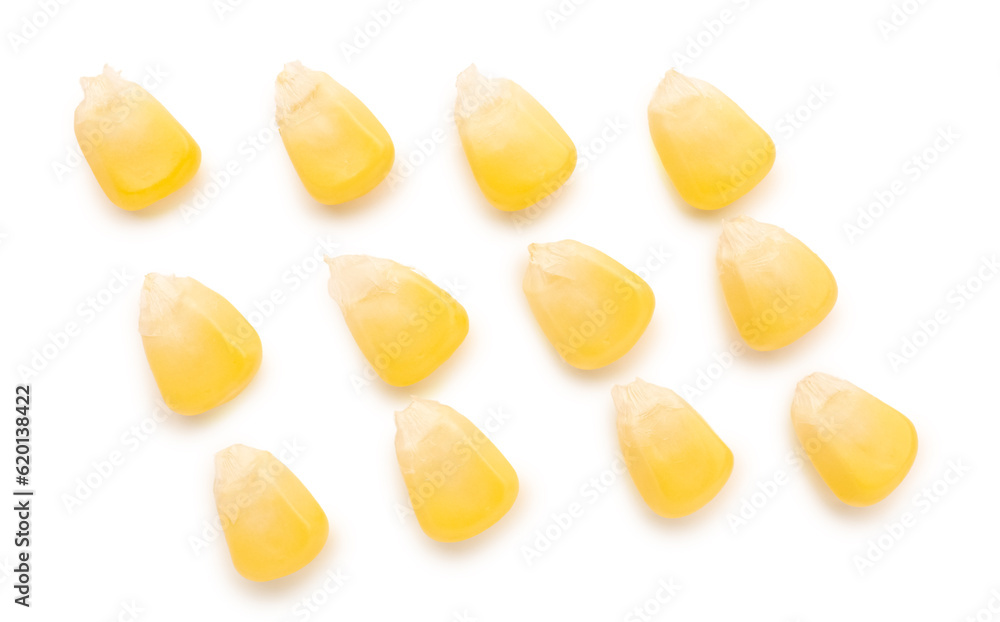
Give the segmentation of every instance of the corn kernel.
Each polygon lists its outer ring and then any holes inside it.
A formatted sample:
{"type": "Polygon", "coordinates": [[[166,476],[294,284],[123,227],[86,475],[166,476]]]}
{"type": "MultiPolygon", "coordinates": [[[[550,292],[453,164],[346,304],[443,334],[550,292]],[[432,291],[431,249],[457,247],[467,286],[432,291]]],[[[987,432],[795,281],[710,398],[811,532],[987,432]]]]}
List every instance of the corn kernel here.
{"type": "Polygon", "coordinates": [[[463,341],[468,332],[469,325],[467,312],[452,296],[415,270],[390,260],[361,255],[345,255],[326,259],[330,269],[329,293],[338,304],[351,333],[365,357],[382,379],[393,386],[407,386],[422,380],[448,359],[463,341]]]}
{"type": "Polygon", "coordinates": [[[615,386],[612,392],[617,412],[617,425],[620,448],[632,479],[646,503],[660,516],[674,518],[686,516],[701,508],[716,496],[728,480],[733,468],[733,454],[700,415],[684,400],[671,390],[637,379],[628,385],[615,386]]]}
{"type": "Polygon", "coordinates": [[[763,179],[772,167],[775,157],[775,146],[769,135],[726,95],[710,84],[670,70],[658,86],[648,107],[648,117],[651,136],[663,165],[681,197],[692,206],[705,210],[714,210],[727,206],[747,193],[763,179]]]}
{"type": "Polygon", "coordinates": [[[484,531],[503,517],[512,506],[518,493],[518,478],[512,466],[491,441],[471,422],[452,408],[430,400],[416,400],[405,409],[395,413],[397,431],[395,439],[396,455],[415,515],[423,531],[432,539],[442,542],[453,542],[468,539],[484,531]]]}
{"type": "Polygon", "coordinates": [[[241,575],[250,580],[260,582],[273,580],[293,573],[305,566],[322,550],[328,538],[329,528],[327,516],[312,495],[295,475],[269,452],[237,444],[217,453],[214,493],[220,519],[234,566],[241,575]]]}
{"type": "Polygon", "coordinates": [[[515,83],[507,79],[492,79],[484,76],[472,65],[458,76],[455,118],[463,147],[474,176],[482,192],[493,205],[502,211],[515,211],[531,206],[557,190],[571,175],[576,165],[577,151],[572,141],[555,119],[534,98],[515,83]]]}
{"type": "Polygon", "coordinates": [[[380,122],[359,99],[325,73],[308,69],[298,61],[286,64],[276,81],[276,119],[281,137],[294,167],[310,195],[321,203],[328,205],[340,204],[362,196],[377,186],[388,174],[394,162],[394,147],[390,137],[380,122]]]}
{"type": "Polygon", "coordinates": [[[162,275],[153,273],[146,276],[141,294],[139,328],[148,362],[166,405],[174,411],[184,415],[201,414],[234,398],[250,383],[260,366],[262,354],[261,342],[254,328],[226,299],[194,279],[162,275]]]}
{"type": "Polygon", "coordinates": [[[917,434],[912,422],[898,411],[847,381],[822,373],[815,373],[798,382],[791,411],[792,422],[799,440],[817,471],[834,494],[846,504],[859,507],[875,504],[890,494],[903,480],[913,464],[917,450],[917,434]]]}
{"type": "Polygon", "coordinates": [[[81,149],[101,188],[114,204],[129,211],[142,209],[166,197],[184,186],[197,172],[201,159],[200,148],[188,133],[160,102],[139,85],[121,78],[120,73],[105,65],[102,75],[80,79],[85,94],[75,113],[75,133],[81,149]]]}
{"type": "Polygon", "coordinates": [[[523,282],[523,289],[536,320],[562,359],[579,369],[596,369],[610,364],[628,352],[642,335],[652,316],[655,301],[651,288],[638,276],[602,252],[574,240],[565,240],[554,243],[529,245],[530,261],[523,282]]]}
{"type": "Polygon", "coordinates": [[[717,255],[717,266],[722,287],[729,310],[743,339],[755,350],[766,351],[778,349],[794,342],[819,324],[833,308],[838,294],[836,281],[825,263],[803,243],[780,228],[742,216],[724,222],[717,255]]]}

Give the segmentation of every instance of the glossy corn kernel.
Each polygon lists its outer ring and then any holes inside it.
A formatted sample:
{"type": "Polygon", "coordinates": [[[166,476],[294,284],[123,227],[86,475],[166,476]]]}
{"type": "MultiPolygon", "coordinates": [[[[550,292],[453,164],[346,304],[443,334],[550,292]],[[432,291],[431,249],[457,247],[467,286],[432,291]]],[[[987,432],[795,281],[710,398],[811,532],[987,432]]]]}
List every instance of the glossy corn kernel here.
{"type": "Polygon", "coordinates": [[[168,276],[153,273],[146,276],[141,295],[139,328],[149,365],[166,405],[184,416],[201,414],[234,398],[250,383],[260,366],[262,354],[261,342],[254,328],[226,299],[192,278],[168,276]]]}
{"type": "Polygon", "coordinates": [[[518,493],[518,480],[514,469],[491,441],[471,422],[452,408],[431,400],[415,400],[409,407],[395,413],[396,427],[395,447],[399,465],[415,515],[422,529],[429,537],[442,542],[453,542],[470,538],[484,531],[503,517],[512,506],[518,493]]]}
{"type": "Polygon", "coordinates": [[[840,500],[851,506],[869,506],[885,498],[900,484],[910,470],[917,452],[917,433],[911,421],[898,411],[847,381],[822,373],[815,373],[798,382],[791,411],[792,420],[796,434],[806,453],[824,481],[840,500]]]}
{"type": "Polygon", "coordinates": [[[308,564],[322,549],[328,538],[329,527],[326,515],[312,495],[295,475],[269,452],[237,444],[216,454],[216,471],[214,494],[221,523],[235,568],[245,578],[259,582],[272,580],[291,574],[308,564]]]}
{"type": "Polygon", "coordinates": [[[628,352],[642,335],[652,316],[655,296],[647,283],[624,266],[598,250],[573,240],[564,240],[556,243],[529,245],[530,263],[523,280],[523,289],[536,320],[562,359],[579,369],[596,369],[612,363],[628,352]]]}
{"type": "Polygon", "coordinates": [[[308,69],[297,61],[286,64],[276,81],[276,119],[281,137],[294,167],[310,195],[322,204],[337,205],[364,195],[380,183],[390,171],[394,161],[394,146],[382,124],[359,99],[325,73],[308,69]]]}
{"type": "Polygon", "coordinates": [[[726,95],[710,84],[670,70],[661,81],[648,107],[648,117],[651,136],[663,165],[681,197],[692,206],[705,210],[719,209],[737,200],[758,184],[771,169],[775,158],[775,146],[769,135],[726,95]]]}
{"type": "Polygon", "coordinates": [[[796,341],[820,323],[834,307],[838,291],[835,279],[823,261],[799,240],[778,227],[758,222],[747,216],[724,221],[717,256],[717,266],[727,305],[741,335],[749,346],[760,351],[775,350],[796,341]]]}
{"type": "Polygon", "coordinates": [[[615,386],[612,392],[618,415],[617,425],[620,448],[631,477],[643,498],[652,510],[663,517],[674,518],[686,516],[701,508],[717,495],[729,478],[733,467],[733,454],[707,423],[689,404],[673,391],[638,379],[627,385],[615,386]]]}
{"type": "Polygon", "coordinates": [[[329,293],[339,306],[350,331],[365,357],[382,379],[393,386],[406,386],[417,382],[430,374],[450,357],[467,335],[469,326],[467,312],[452,296],[415,270],[390,260],[361,255],[345,255],[326,259],[330,269],[329,293]]]}
{"type": "Polygon", "coordinates": [[[81,149],[100,186],[111,201],[121,208],[132,211],[144,208],[180,189],[196,174],[201,160],[200,148],[176,119],[150,94],[140,85],[123,79],[119,73],[106,66],[98,77],[80,79],[85,94],[75,113],[75,133],[81,149]]]}
{"type": "Polygon", "coordinates": [[[533,97],[511,80],[486,78],[472,65],[458,76],[455,117],[462,144],[476,181],[486,198],[497,208],[506,211],[515,211],[531,206],[557,190],[571,175],[576,165],[577,151],[571,139],[550,114],[533,97]]]}

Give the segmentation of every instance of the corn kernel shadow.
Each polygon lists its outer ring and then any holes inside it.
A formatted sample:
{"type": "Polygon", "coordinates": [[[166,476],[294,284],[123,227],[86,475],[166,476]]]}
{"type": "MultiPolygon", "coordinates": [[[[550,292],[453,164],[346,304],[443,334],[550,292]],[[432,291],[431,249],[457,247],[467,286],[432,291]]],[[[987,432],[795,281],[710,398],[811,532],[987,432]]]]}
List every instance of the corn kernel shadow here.
{"type": "Polygon", "coordinates": [[[206,181],[208,174],[201,166],[193,178],[186,183],[183,187],[147,207],[133,211],[121,209],[109,200],[94,179],[95,195],[99,195],[102,202],[119,212],[118,217],[122,220],[127,219],[150,220],[164,218],[167,213],[173,212],[178,208],[192,199],[206,181]]]}
{"type": "Polygon", "coordinates": [[[294,175],[295,195],[296,203],[306,205],[311,212],[326,218],[350,219],[374,209],[373,206],[381,203],[392,204],[390,197],[396,195],[388,178],[392,173],[391,171],[388,176],[368,192],[358,197],[340,204],[330,205],[322,203],[311,196],[298,178],[294,175]]]}
{"type": "MultiPolygon", "coordinates": [[[[898,504],[906,497],[900,494],[898,490],[906,484],[906,479],[891,493],[883,500],[870,506],[860,507],[851,506],[841,501],[826,484],[808,458],[804,458],[804,463],[801,471],[809,482],[809,486],[815,493],[816,500],[823,505],[825,510],[835,516],[840,520],[854,524],[870,524],[874,528],[878,527],[882,521],[898,517],[902,511],[898,504]]],[[[787,432],[792,447],[801,447],[800,443],[791,425],[789,425],[787,432]]]]}
{"type": "MultiPolygon", "coordinates": [[[[372,382],[378,392],[384,397],[394,400],[399,400],[401,404],[400,408],[404,408],[416,397],[437,400],[436,396],[440,391],[441,387],[449,383],[448,377],[457,372],[449,370],[470,364],[468,351],[472,349],[470,342],[474,337],[471,330],[456,350],[440,365],[424,378],[412,384],[400,387],[389,384],[376,375],[372,382]]],[[[366,364],[371,365],[366,360],[366,364]]]]}
{"type": "Polygon", "coordinates": [[[335,551],[336,534],[331,530],[326,543],[320,553],[302,568],[286,576],[264,582],[254,582],[243,577],[233,568],[230,574],[233,578],[229,581],[239,592],[256,599],[265,599],[270,603],[273,597],[298,591],[305,587],[311,587],[315,588],[321,577],[333,568],[332,561],[335,551]]]}
{"type": "Polygon", "coordinates": [[[714,210],[703,210],[691,205],[681,197],[665,168],[660,163],[660,157],[651,143],[649,149],[651,156],[658,165],[655,167],[671,203],[685,213],[702,221],[712,221],[716,219],[731,218],[744,213],[756,212],[760,209],[760,205],[774,200],[775,189],[778,185],[774,178],[781,178],[780,171],[777,162],[763,179],[747,193],[728,205],[714,210]]]}

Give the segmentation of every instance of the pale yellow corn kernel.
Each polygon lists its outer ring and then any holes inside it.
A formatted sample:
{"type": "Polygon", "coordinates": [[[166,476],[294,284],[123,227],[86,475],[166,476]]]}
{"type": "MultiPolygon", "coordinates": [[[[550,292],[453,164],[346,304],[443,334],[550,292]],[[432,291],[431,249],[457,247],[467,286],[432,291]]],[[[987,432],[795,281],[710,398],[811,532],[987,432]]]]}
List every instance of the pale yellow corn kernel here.
{"type": "Polygon", "coordinates": [[[139,329],[149,365],[166,405],[174,411],[184,415],[201,414],[234,398],[250,383],[260,366],[262,354],[261,342],[257,333],[247,320],[223,297],[192,278],[168,276],[153,273],[146,276],[141,293],[139,329]]]}
{"type": "Polygon", "coordinates": [[[733,453],[699,414],[684,400],[671,390],[637,379],[630,384],[615,386],[612,393],[617,412],[617,425],[620,448],[632,479],[643,498],[652,510],[663,517],[674,518],[686,516],[698,510],[714,498],[727,482],[733,467],[733,453]]]}
{"type": "Polygon", "coordinates": [[[905,478],[915,459],[918,442],[915,427],[907,417],[878,399],[847,381],[822,373],[815,373],[798,382],[791,410],[793,426],[800,442],[820,476],[835,495],[846,504],[859,507],[872,505],[887,497],[905,478]]]}
{"type": "Polygon", "coordinates": [[[422,380],[448,359],[467,336],[469,325],[468,316],[464,308],[449,294],[416,270],[393,261],[362,255],[344,255],[325,259],[330,268],[329,292],[340,308],[350,331],[363,354],[379,376],[392,386],[407,386],[422,380]]]}
{"type": "Polygon", "coordinates": [[[296,572],[316,557],[327,541],[329,531],[328,518],[310,492],[292,472],[269,452],[237,444],[217,453],[214,492],[219,516],[234,566],[241,575],[250,580],[260,582],[273,580],[296,572]]]}
{"type": "Polygon", "coordinates": [[[396,427],[395,447],[398,462],[416,518],[424,532],[433,539],[442,542],[453,542],[468,539],[487,529],[505,515],[512,506],[518,494],[518,478],[512,466],[491,441],[471,422],[452,408],[430,400],[415,400],[409,407],[395,413],[396,427]]]}
{"type": "Polygon", "coordinates": [[[141,86],[121,78],[120,73],[105,65],[102,75],[92,78],[81,78],[85,98],[76,109],[74,128],[79,145],[101,188],[115,205],[130,211],[142,209],[166,197],[184,186],[197,172],[201,159],[200,148],[188,133],[166,108],[141,86]]]}
{"type": "Polygon", "coordinates": [[[486,78],[472,65],[458,76],[455,117],[462,144],[474,176],[482,192],[494,206],[503,211],[521,210],[537,203],[554,192],[568,180],[576,165],[577,151],[571,139],[545,108],[517,84],[507,79],[486,78]]]}
{"type": "Polygon", "coordinates": [[[651,136],[663,165],[681,197],[692,206],[705,210],[719,209],[737,200],[757,185],[771,169],[775,158],[775,145],[767,133],[727,96],[709,83],[683,75],[671,69],[659,84],[648,107],[648,117],[651,136]]]}
{"type": "Polygon", "coordinates": [[[328,205],[340,204],[362,196],[374,188],[387,176],[394,162],[394,146],[388,133],[379,121],[359,99],[325,73],[308,69],[297,61],[286,64],[276,81],[276,118],[280,134],[292,163],[307,191],[319,202],[328,205]]]}
{"type": "Polygon", "coordinates": [[[758,222],[748,217],[742,216],[724,221],[717,254],[717,266],[724,295],[731,315],[742,337],[750,347],[760,351],[770,351],[789,345],[817,326],[833,308],[838,294],[836,281],[826,264],[803,243],[779,227],[758,222]]]}
{"type": "Polygon", "coordinates": [[[523,289],[535,318],[548,339],[567,363],[581,369],[596,369],[610,364],[628,352],[643,334],[652,316],[655,302],[652,290],[640,277],[604,253],[574,240],[564,240],[556,243],[529,245],[530,263],[523,280],[523,289]]]}

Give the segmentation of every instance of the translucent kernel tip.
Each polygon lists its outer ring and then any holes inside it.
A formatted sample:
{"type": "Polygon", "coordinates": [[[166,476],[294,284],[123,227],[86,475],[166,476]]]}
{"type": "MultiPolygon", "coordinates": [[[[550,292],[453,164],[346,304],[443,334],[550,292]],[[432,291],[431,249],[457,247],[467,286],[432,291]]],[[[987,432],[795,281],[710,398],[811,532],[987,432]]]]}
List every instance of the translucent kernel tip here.
{"type": "Polygon", "coordinates": [[[650,102],[649,108],[664,109],[669,107],[679,101],[692,97],[697,97],[705,95],[704,82],[684,75],[672,68],[666,73],[658,85],[650,102]]]}
{"type": "Polygon", "coordinates": [[[396,428],[396,440],[397,450],[414,451],[417,445],[424,439],[440,418],[442,410],[449,408],[436,401],[427,399],[413,398],[412,402],[405,408],[394,413],[394,417],[396,428]]]}
{"type": "Polygon", "coordinates": [[[720,259],[726,259],[740,255],[769,239],[777,241],[788,235],[779,227],[757,221],[747,216],[738,216],[731,219],[724,219],[722,225],[722,233],[719,241],[718,254],[720,259]]]}
{"type": "Polygon", "coordinates": [[[239,481],[251,473],[252,467],[257,459],[268,452],[240,444],[235,444],[216,453],[215,458],[215,466],[216,472],[214,485],[216,492],[223,490],[234,482],[239,481]]]}
{"type": "Polygon", "coordinates": [[[488,77],[479,72],[475,64],[471,64],[457,76],[456,85],[458,93],[455,110],[456,117],[463,119],[468,119],[480,110],[510,96],[509,80],[488,77]]]}
{"type": "Polygon", "coordinates": [[[150,273],[146,275],[140,295],[140,305],[139,326],[140,334],[147,336],[154,336],[160,333],[158,328],[162,320],[170,315],[182,291],[179,277],[154,273],[150,273]]]}
{"type": "MultiPolygon", "coordinates": [[[[108,105],[120,99],[124,93],[141,88],[138,84],[129,81],[121,77],[120,72],[105,64],[101,74],[91,77],[80,77],[80,83],[84,93],[84,97],[77,109],[76,114],[80,115],[83,111],[99,109],[108,105]]],[[[134,93],[134,97],[139,97],[138,93],[134,93]]]]}
{"type": "Polygon", "coordinates": [[[529,262],[544,270],[548,270],[555,266],[559,265],[572,255],[580,252],[580,243],[569,239],[556,242],[548,243],[533,243],[528,246],[529,254],[529,262]]]}
{"type": "Polygon", "coordinates": [[[330,279],[328,285],[328,291],[331,297],[343,308],[363,299],[371,292],[377,290],[391,290],[398,282],[393,273],[394,268],[402,266],[391,260],[378,258],[366,255],[342,255],[334,257],[325,256],[324,260],[330,268],[330,279]]]}
{"type": "Polygon", "coordinates": [[[321,73],[305,67],[300,61],[296,60],[285,64],[282,71],[278,74],[275,84],[276,89],[275,93],[276,115],[279,122],[283,121],[301,106],[313,93],[319,84],[315,74],[321,73]]]}
{"type": "Polygon", "coordinates": [[[612,396],[616,409],[620,416],[627,419],[644,415],[658,406],[663,406],[674,409],[686,408],[690,406],[678,394],[670,389],[647,382],[637,377],[633,382],[625,385],[615,385],[612,390],[612,396]]]}
{"type": "Polygon", "coordinates": [[[828,374],[818,372],[805,377],[797,384],[792,407],[793,413],[804,414],[810,414],[819,412],[832,396],[840,392],[857,389],[854,385],[844,380],[828,374]]]}

